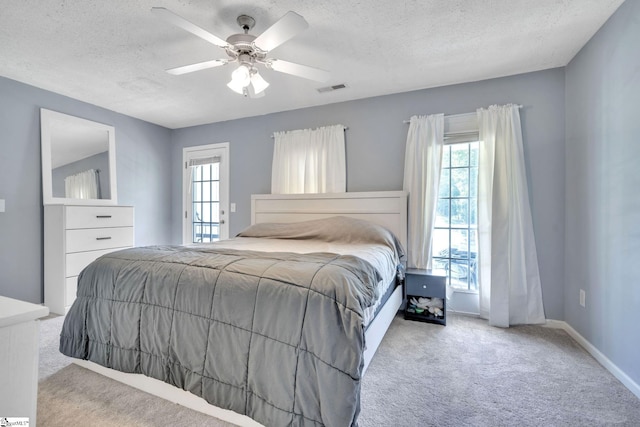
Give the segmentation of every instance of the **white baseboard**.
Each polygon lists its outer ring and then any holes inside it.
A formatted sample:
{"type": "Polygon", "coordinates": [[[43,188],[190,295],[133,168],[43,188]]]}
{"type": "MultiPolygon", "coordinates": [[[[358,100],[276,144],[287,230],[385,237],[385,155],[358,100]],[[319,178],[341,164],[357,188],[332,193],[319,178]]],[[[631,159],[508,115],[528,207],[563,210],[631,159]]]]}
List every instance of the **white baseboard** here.
{"type": "Polygon", "coordinates": [[[551,320],[547,320],[545,326],[551,328],[561,329],[565,331],[592,356],[606,369],[613,375],[635,395],[640,399],[640,385],[632,379],[623,371],[587,340],[565,321],[551,320]]]}
{"type": "Polygon", "coordinates": [[[481,318],[479,314],[471,312],[459,311],[453,309],[449,309],[449,307],[447,307],[447,311],[446,309],[447,314],[453,314],[468,317],[477,318],[481,318]]]}

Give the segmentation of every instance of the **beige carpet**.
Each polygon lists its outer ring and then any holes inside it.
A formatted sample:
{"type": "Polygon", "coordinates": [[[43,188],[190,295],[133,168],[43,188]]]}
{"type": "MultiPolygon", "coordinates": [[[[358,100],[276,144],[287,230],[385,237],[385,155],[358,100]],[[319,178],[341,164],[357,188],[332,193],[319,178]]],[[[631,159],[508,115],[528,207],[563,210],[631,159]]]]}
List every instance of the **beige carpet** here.
{"type": "MultiPolygon", "coordinates": [[[[640,400],[599,364],[563,331],[535,326],[515,327],[504,329],[490,327],[482,320],[459,316],[449,316],[447,327],[403,320],[399,315],[392,324],[369,368],[362,384],[362,409],[359,421],[361,427],[457,426],[640,426],[640,400]]],[[[69,363],[69,359],[60,357],[54,339],[46,339],[47,334],[59,334],[59,318],[47,325],[48,320],[42,323],[43,341],[49,343],[41,352],[41,381],[39,385],[38,425],[44,426],[225,426],[230,425],[128,387],[69,363]]]]}
{"type": "Polygon", "coordinates": [[[124,426],[149,427],[162,426],[183,427],[192,426],[229,427],[233,425],[193,411],[129,387],[73,364],[71,364],[39,383],[38,416],[38,426],[65,427],[73,426],[94,427],[124,426]]]}

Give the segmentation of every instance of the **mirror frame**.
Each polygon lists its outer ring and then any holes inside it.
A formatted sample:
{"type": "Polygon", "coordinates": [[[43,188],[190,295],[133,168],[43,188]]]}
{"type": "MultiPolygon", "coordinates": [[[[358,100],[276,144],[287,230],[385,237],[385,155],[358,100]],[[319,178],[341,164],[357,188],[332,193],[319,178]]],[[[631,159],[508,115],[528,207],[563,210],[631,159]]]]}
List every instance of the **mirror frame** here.
{"type": "Polygon", "coordinates": [[[41,136],[41,153],[43,196],[43,205],[53,204],[76,205],[110,205],[117,204],[117,193],[115,142],[115,128],[112,126],[42,108],[41,107],[40,112],[41,136]],[[52,135],[52,124],[61,122],[71,125],[80,124],[86,127],[91,127],[97,130],[105,130],[108,134],[108,150],[110,199],[81,199],[58,197],[53,197],[53,190],[52,186],[53,182],[51,137],[52,135]]]}

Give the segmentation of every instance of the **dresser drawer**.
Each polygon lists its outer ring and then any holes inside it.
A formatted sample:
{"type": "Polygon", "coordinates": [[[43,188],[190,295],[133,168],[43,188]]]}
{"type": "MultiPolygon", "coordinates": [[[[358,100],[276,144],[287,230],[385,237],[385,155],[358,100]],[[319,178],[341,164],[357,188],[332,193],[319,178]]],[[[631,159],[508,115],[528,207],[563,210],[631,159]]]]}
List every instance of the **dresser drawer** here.
{"type": "Polygon", "coordinates": [[[66,230],[66,253],[80,252],[133,246],[133,227],[117,227],[113,228],[100,228],[88,229],[66,230]]]}
{"type": "Polygon", "coordinates": [[[66,229],[100,228],[117,227],[133,227],[133,207],[127,206],[67,206],[66,211],[66,229]]]}
{"type": "Polygon", "coordinates": [[[407,273],[405,281],[406,291],[406,295],[431,297],[446,298],[446,277],[433,275],[419,274],[413,274],[407,273]]]}
{"type": "Polygon", "coordinates": [[[70,253],[66,254],[66,277],[78,276],[81,271],[94,260],[101,256],[120,249],[125,249],[124,248],[111,248],[103,250],[97,250],[91,251],[70,253]]]}

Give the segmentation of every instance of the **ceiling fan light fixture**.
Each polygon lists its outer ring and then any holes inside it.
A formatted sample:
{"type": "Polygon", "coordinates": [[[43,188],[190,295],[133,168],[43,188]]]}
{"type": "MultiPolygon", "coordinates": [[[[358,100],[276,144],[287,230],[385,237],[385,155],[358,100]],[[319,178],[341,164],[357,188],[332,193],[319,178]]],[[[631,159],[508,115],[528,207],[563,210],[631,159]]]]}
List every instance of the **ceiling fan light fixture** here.
{"type": "Polygon", "coordinates": [[[269,83],[263,79],[261,75],[256,71],[251,76],[251,83],[253,87],[255,94],[259,94],[263,92],[269,85],[269,83]]]}
{"type": "Polygon", "coordinates": [[[239,94],[245,95],[245,88],[251,84],[251,73],[249,69],[245,64],[241,64],[237,69],[233,71],[231,76],[232,78],[230,82],[227,85],[230,89],[239,94]]]}
{"type": "Polygon", "coordinates": [[[233,91],[246,97],[255,98],[264,96],[264,91],[269,85],[269,83],[265,81],[255,68],[246,64],[241,64],[232,74],[232,80],[226,85],[233,91]]]}
{"type": "Polygon", "coordinates": [[[248,86],[251,82],[250,77],[251,77],[249,68],[246,64],[241,64],[232,74],[232,81],[241,86],[244,87],[248,86]]]}
{"type": "Polygon", "coordinates": [[[244,92],[245,86],[232,79],[227,85],[230,89],[239,94],[244,95],[244,92]]]}

